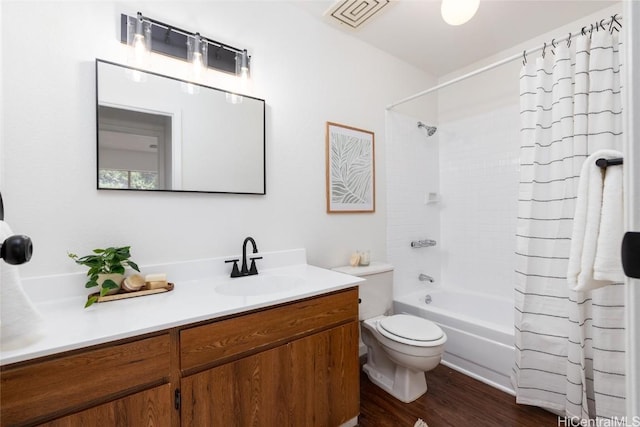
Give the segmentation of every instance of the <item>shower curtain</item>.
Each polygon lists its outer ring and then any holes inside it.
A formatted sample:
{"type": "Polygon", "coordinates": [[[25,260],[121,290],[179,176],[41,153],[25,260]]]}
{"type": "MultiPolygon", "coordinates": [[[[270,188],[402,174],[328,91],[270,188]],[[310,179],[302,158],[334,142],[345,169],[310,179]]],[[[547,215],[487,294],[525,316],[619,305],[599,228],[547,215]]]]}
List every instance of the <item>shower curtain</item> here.
{"type": "Polygon", "coordinates": [[[617,37],[603,30],[574,40],[571,48],[565,42],[525,65],[520,73],[521,136],[521,160],[516,247],[515,325],[516,339],[516,360],[512,375],[517,402],[544,407],[566,416],[587,419],[622,417],[625,413],[625,396],[624,284],[616,283],[587,293],[570,290],[566,279],[579,175],[583,163],[588,155],[599,149],[609,148],[622,151],[622,103],[620,82],[621,56],[617,37]]]}

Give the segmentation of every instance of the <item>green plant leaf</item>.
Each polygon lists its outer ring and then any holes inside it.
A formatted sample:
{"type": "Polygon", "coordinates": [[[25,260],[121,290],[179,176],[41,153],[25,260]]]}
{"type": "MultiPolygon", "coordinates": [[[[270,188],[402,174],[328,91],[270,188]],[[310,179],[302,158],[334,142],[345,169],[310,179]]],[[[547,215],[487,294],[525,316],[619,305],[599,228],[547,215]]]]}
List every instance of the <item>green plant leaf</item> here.
{"type": "Polygon", "coordinates": [[[103,288],[111,289],[115,289],[119,288],[119,285],[114,281],[110,279],[108,279],[103,282],[102,287],[103,288]]]}
{"type": "Polygon", "coordinates": [[[98,285],[97,281],[93,280],[88,281],[85,285],[86,288],[90,288],[93,287],[98,286],[98,285]]]}
{"type": "Polygon", "coordinates": [[[140,272],[140,270],[137,264],[132,261],[128,260],[127,263],[130,267],[139,272],[140,272]]]}
{"type": "Polygon", "coordinates": [[[94,296],[90,296],[92,297],[89,297],[84,307],[85,308],[86,308],[92,305],[96,302],[97,302],[98,298],[99,297],[94,296]]]}
{"type": "Polygon", "coordinates": [[[105,251],[105,249],[103,249],[97,248],[99,249],[94,249],[93,252],[98,254],[106,252],[105,251]]]}
{"type": "Polygon", "coordinates": [[[121,265],[114,265],[111,269],[112,272],[115,273],[120,274],[124,274],[125,270],[125,268],[121,265]]]}

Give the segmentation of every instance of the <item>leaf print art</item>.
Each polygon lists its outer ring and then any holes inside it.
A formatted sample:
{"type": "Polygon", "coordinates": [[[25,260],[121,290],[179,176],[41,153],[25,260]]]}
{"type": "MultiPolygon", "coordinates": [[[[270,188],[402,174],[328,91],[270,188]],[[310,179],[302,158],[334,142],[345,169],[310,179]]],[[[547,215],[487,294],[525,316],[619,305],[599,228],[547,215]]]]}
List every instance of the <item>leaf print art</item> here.
{"type": "Polygon", "coordinates": [[[374,134],[370,132],[331,123],[327,123],[327,192],[328,212],[374,212],[374,134]]]}

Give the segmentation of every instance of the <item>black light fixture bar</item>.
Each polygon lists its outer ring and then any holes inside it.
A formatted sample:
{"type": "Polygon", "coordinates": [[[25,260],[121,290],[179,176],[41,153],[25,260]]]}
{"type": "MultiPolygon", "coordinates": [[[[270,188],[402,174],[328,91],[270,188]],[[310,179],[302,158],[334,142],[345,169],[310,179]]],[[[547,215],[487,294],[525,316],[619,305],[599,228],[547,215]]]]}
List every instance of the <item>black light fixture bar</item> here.
{"type": "MultiPolygon", "coordinates": [[[[142,18],[144,22],[148,22],[151,26],[151,51],[186,61],[188,61],[188,55],[187,40],[196,36],[196,34],[165,23],[160,22],[144,16],[142,18]]],[[[201,36],[201,41],[208,43],[207,60],[207,67],[236,75],[239,74],[239,67],[236,66],[236,61],[241,61],[245,51],[223,43],[213,40],[201,36]]],[[[121,14],[121,42],[127,44],[127,27],[129,20],[134,19],[138,17],[121,14]]]]}

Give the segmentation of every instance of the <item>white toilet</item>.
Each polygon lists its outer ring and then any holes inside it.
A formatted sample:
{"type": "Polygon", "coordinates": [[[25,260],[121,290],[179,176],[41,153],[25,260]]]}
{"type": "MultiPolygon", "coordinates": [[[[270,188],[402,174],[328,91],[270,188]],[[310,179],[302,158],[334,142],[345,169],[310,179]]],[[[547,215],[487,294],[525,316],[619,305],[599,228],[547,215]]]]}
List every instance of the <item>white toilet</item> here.
{"type": "Polygon", "coordinates": [[[416,316],[405,314],[389,315],[392,307],[393,265],[382,263],[373,263],[365,267],[338,267],[333,270],[365,278],[366,282],[359,284],[359,315],[361,322],[361,338],[367,348],[367,361],[363,368],[372,382],[403,402],[407,403],[412,402],[427,391],[425,372],[435,368],[440,362],[444,349],[444,345],[447,339],[445,333],[433,322],[416,316]]]}

